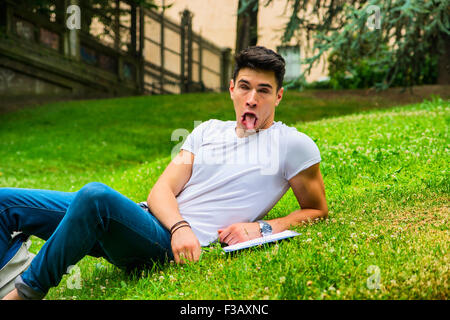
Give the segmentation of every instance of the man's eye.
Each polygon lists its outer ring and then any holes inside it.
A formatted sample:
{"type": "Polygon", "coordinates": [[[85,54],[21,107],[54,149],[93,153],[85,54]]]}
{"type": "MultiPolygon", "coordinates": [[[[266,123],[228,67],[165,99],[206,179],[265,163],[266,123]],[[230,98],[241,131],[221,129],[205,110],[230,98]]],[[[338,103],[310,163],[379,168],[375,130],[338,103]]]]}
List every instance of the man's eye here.
{"type": "Polygon", "coordinates": [[[269,93],[269,91],[265,89],[259,90],[260,93],[265,93],[263,94],[269,93]]]}
{"type": "Polygon", "coordinates": [[[241,85],[240,88],[246,90],[248,89],[248,87],[244,85],[241,85]]]}

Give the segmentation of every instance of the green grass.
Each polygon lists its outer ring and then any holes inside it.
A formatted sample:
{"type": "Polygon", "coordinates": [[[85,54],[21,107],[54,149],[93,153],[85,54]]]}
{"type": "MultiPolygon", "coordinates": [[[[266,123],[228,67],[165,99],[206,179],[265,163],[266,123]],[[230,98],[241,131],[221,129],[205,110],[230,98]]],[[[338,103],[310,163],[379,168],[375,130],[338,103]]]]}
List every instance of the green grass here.
{"type": "MultiPolygon", "coordinates": [[[[450,103],[437,98],[418,104],[379,110],[371,110],[374,106],[360,100],[337,99],[325,102],[288,92],[277,111],[276,119],[293,125],[313,138],[319,147],[323,160],[321,164],[330,212],[327,221],[295,228],[302,236],[275,245],[248,250],[225,256],[218,247],[207,248],[198,263],[188,265],[164,264],[134,275],[128,275],[102,259],[87,257],[80,261],[81,289],[70,289],[71,275],[65,275],[59,286],[50,290],[47,299],[447,299],[449,295],[449,172],[449,145],[448,132],[450,103]]],[[[139,97],[49,104],[41,107],[0,115],[0,187],[19,187],[75,191],[90,181],[102,181],[135,201],[145,200],[152,186],[169,161],[172,148],[179,142],[170,140],[172,131],[178,128],[193,129],[193,121],[214,118],[230,120],[234,115],[231,102],[226,94],[139,97]]],[[[282,216],[296,209],[298,205],[292,192],[288,192],[268,215],[268,219],[282,216]]],[[[44,241],[33,237],[32,251],[37,252],[44,241]]]]}

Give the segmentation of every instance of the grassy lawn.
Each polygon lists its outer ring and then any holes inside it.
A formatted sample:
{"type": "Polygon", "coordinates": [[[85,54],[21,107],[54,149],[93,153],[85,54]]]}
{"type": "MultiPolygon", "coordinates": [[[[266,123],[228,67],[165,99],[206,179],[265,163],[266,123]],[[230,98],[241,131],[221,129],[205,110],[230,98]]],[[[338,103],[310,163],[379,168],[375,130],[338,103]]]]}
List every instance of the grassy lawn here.
{"type": "MultiPolygon", "coordinates": [[[[322,154],[321,168],[324,178],[330,214],[327,221],[295,228],[302,236],[275,245],[243,251],[233,255],[224,255],[218,247],[207,248],[198,263],[183,266],[170,263],[159,265],[140,274],[128,275],[102,259],[86,257],[77,264],[81,277],[81,289],[69,289],[74,276],[66,275],[58,287],[50,290],[47,299],[449,299],[449,261],[449,136],[450,102],[436,98],[422,103],[391,108],[373,109],[386,104],[373,105],[359,99],[339,98],[326,101],[288,92],[277,110],[276,119],[295,126],[315,140],[322,154]]],[[[176,128],[193,129],[195,120],[219,119],[230,120],[235,116],[227,94],[190,94],[179,96],[161,96],[55,103],[0,115],[0,187],[16,187],[74,191],[91,181],[103,182],[135,201],[145,201],[152,186],[170,160],[170,152],[181,140],[171,141],[171,134],[176,128]]],[[[296,209],[297,203],[292,192],[288,192],[268,215],[268,219],[282,216],[296,209]]],[[[32,251],[37,252],[44,242],[34,237],[32,251]]]]}

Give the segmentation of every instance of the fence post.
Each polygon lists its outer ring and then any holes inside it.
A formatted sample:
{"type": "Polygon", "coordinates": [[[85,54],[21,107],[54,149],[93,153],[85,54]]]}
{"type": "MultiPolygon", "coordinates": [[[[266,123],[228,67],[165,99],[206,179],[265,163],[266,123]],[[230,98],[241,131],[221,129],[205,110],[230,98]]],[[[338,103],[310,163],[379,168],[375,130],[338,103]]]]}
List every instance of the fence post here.
{"type": "Polygon", "coordinates": [[[181,31],[180,35],[181,41],[181,73],[180,77],[181,87],[181,93],[189,92],[190,83],[192,82],[192,15],[189,10],[185,9],[181,14],[182,17],[181,22],[181,31]],[[187,50],[187,56],[185,55],[187,50]],[[187,69],[187,75],[185,74],[187,69]],[[187,67],[186,64],[186,59],[187,61],[187,67]]]}
{"type": "Polygon", "coordinates": [[[164,0],[163,3],[163,7],[161,15],[160,26],[160,59],[161,63],[160,67],[160,80],[159,78],[160,84],[160,93],[163,94],[164,92],[164,80],[165,60],[165,39],[164,32],[165,24],[164,11],[165,13],[164,0]]]}
{"type": "Polygon", "coordinates": [[[229,82],[231,78],[230,70],[231,64],[230,66],[231,58],[231,49],[229,48],[225,48],[221,49],[222,54],[221,59],[221,91],[223,92],[227,91],[229,86],[229,82]]]}
{"type": "Polygon", "coordinates": [[[140,87],[141,93],[145,93],[145,59],[144,53],[145,31],[145,12],[144,8],[142,4],[140,4],[139,7],[139,77],[140,87]]]}
{"type": "Polygon", "coordinates": [[[188,72],[187,76],[188,82],[188,89],[189,93],[191,91],[191,87],[193,80],[192,74],[193,64],[193,41],[192,24],[192,20],[193,14],[189,12],[188,11],[189,16],[187,28],[187,37],[188,45],[187,43],[188,49],[188,58],[187,56],[188,62],[188,66],[187,70],[188,72]]]}
{"type": "Polygon", "coordinates": [[[184,18],[183,14],[179,14],[182,16],[180,28],[180,93],[184,93],[186,92],[184,75],[185,73],[185,31],[184,18]]]}
{"type": "Polygon", "coordinates": [[[66,5],[66,1],[64,0],[56,0],[55,3],[55,14],[56,12],[55,20],[57,25],[61,28],[59,45],[58,51],[64,55],[66,54],[66,52],[64,48],[65,38],[67,33],[66,30],[67,29],[66,22],[67,20],[65,19],[66,15],[67,6],[66,5]]]}
{"type": "Polygon", "coordinates": [[[131,4],[131,53],[135,58],[137,54],[136,48],[137,44],[137,13],[136,4],[132,3],[131,4]]]}
{"type": "MultiPolygon", "coordinates": [[[[66,31],[62,34],[64,34],[64,55],[68,56],[76,60],[80,60],[80,45],[79,30],[75,28],[69,30],[65,24],[65,20],[66,22],[68,18],[68,13],[64,9],[65,14],[64,15],[65,19],[64,20],[64,27],[66,31]]],[[[66,8],[71,5],[75,5],[79,6],[79,0],[68,0],[64,2],[67,4],[66,8]]]]}
{"type": "Polygon", "coordinates": [[[121,43],[120,34],[120,0],[115,0],[114,16],[113,21],[114,43],[114,47],[116,51],[120,50],[121,43]]]}
{"type": "Polygon", "coordinates": [[[198,51],[199,49],[198,58],[198,80],[201,85],[201,89],[203,92],[205,88],[204,87],[202,73],[203,75],[203,52],[202,54],[203,49],[202,44],[202,39],[201,35],[198,39],[198,51]]]}
{"type": "MultiPolygon", "coordinates": [[[[114,33],[114,48],[116,52],[120,52],[121,48],[120,25],[120,0],[115,0],[114,17],[113,27],[114,33]]],[[[122,81],[124,80],[123,70],[124,66],[123,56],[120,53],[116,56],[118,57],[117,66],[117,75],[119,80],[122,81]]]]}
{"type": "Polygon", "coordinates": [[[9,6],[7,2],[4,2],[0,3],[0,27],[2,28],[6,35],[10,35],[12,32],[12,30],[13,16],[11,7],[9,6]]]}

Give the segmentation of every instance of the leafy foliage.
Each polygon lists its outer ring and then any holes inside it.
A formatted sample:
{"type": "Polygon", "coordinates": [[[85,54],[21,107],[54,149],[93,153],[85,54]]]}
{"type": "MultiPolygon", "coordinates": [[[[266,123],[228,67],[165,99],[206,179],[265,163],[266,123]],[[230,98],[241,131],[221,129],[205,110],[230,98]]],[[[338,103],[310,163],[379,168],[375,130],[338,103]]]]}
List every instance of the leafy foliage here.
{"type": "MultiPolygon", "coordinates": [[[[354,50],[351,48],[342,48],[344,51],[333,50],[328,58],[329,82],[329,87],[335,89],[352,89],[374,87],[383,82],[389,66],[385,64],[381,65],[377,63],[377,59],[375,55],[368,56],[363,53],[372,51],[374,45],[374,41],[367,41],[361,44],[360,48],[354,50]]],[[[412,84],[429,84],[436,83],[437,75],[437,65],[438,61],[437,57],[430,54],[425,54],[423,63],[421,63],[417,73],[413,74],[412,84]]],[[[401,86],[405,84],[403,80],[410,75],[400,72],[392,79],[391,86],[401,86]]],[[[389,51],[388,47],[384,46],[382,51],[389,51]]]]}
{"type": "Polygon", "coordinates": [[[339,55],[339,70],[353,74],[356,69],[360,68],[359,72],[366,73],[368,69],[373,71],[371,76],[377,88],[385,88],[395,85],[409,86],[422,83],[428,78],[432,78],[434,70],[424,73],[424,62],[428,62],[427,68],[432,68],[435,63],[435,58],[444,52],[444,43],[450,34],[449,0],[401,0],[397,1],[387,0],[351,1],[329,0],[287,0],[291,5],[291,17],[285,28],[282,41],[286,43],[304,33],[308,41],[313,40],[313,47],[305,45],[313,50],[313,56],[302,60],[307,66],[303,72],[303,76],[311,71],[312,67],[326,54],[339,55]],[[371,8],[378,8],[380,13],[380,25],[374,28],[367,22],[372,22],[376,16],[371,8]]]}
{"type": "MultiPolygon", "coordinates": [[[[81,28],[84,32],[105,40],[107,44],[116,42],[119,45],[123,41],[125,45],[132,46],[125,40],[131,37],[129,28],[125,28],[121,25],[124,21],[120,18],[124,17],[128,22],[131,15],[132,6],[141,7],[148,9],[153,9],[158,7],[153,0],[131,0],[126,2],[117,0],[79,0],[78,3],[81,13],[81,28]],[[96,34],[92,34],[91,25],[94,20],[99,21],[102,28],[97,27],[96,34]]],[[[69,4],[62,0],[17,0],[16,4],[21,11],[31,12],[45,18],[57,24],[64,25],[67,17],[67,8],[69,4]]]]}
{"type": "MultiPolygon", "coordinates": [[[[115,7],[118,1],[114,0],[79,0],[79,5],[81,9],[82,19],[82,23],[89,26],[90,22],[93,18],[97,18],[106,25],[110,25],[116,14],[123,15],[129,14],[129,10],[124,6],[115,7]]],[[[56,16],[56,21],[60,21],[63,19],[66,12],[66,3],[62,0],[17,0],[16,4],[23,9],[49,18],[53,15],[56,16]]],[[[158,8],[158,7],[153,0],[131,0],[126,3],[131,5],[142,6],[147,9],[158,8]]]]}
{"type": "MultiPolygon", "coordinates": [[[[27,8],[31,11],[39,14],[48,16],[56,12],[58,6],[64,6],[64,1],[58,0],[18,0],[14,2],[23,8],[27,8]]],[[[94,7],[100,9],[104,14],[108,15],[108,12],[110,12],[115,8],[116,0],[80,0],[79,3],[80,7],[88,7],[92,8],[94,7]]],[[[138,6],[142,5],[146,8],[157,8],[158,6],[154,4],[154,0],[129,0],[128,3],[138,6]]]]}

